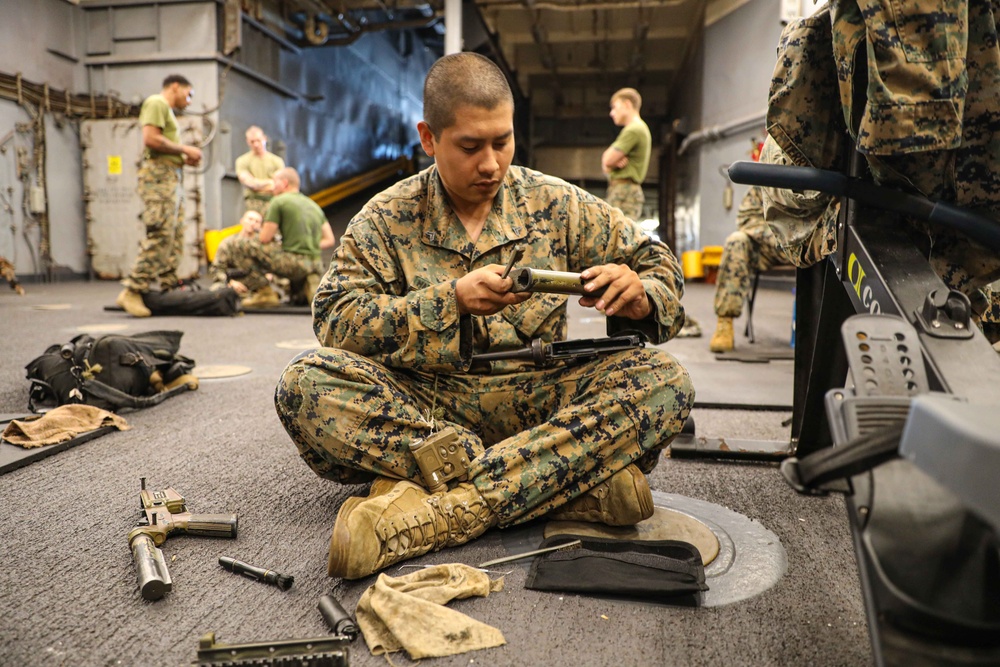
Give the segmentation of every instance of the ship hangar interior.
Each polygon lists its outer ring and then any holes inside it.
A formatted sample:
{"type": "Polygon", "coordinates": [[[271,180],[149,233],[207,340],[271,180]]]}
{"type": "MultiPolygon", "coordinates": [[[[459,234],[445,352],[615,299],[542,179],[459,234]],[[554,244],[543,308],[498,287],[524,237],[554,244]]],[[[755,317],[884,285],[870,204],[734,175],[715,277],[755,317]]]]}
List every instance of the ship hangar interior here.
{"type": "MultiPolygon", "coordinates": [[[[749,267],[750,292],[733,324],[733,348],[713,352],[718,278],[751,178],[764,140],[779,41],[786,27],[824,10],[811,0],[5,0],[0,13],[0,246],[5,279],[0,286],[0,412],[5,430],[0,446],[0,665],[389,665],[708,666],[1000,665],[999,417],[997,353],[962,303],[902,234],[865,224],[886,201],[916,202],[880,189],[857,172],[840,182],[839,250],[814,266],[749,267]],[[301,192],[321,208],[337,241],[321,253],[325,272],[352,218],[378,193],[434,165],[420,144],[425,74],[439,58],[459,51],[483,55],[502,71],[514,95],[513,164],[544,172],[601,199],[611,195],[603,158],[621,130],[609,113],[616,90],[636,89],[651,142],[637,223],[648,237],[669,247],[684,278],[685,325],[674,339],[658,344],[688,371],[696,393],[689,418],[646,477],[655,508],[652,517],[628,528],[537,518],[354,580],[327,574],[333,524],[348,499],[368,496],[368,485],[325,480],[306,466],[275,411],[275,388],[290,360],[319,346],[310,307],[276,282],[282,305],[218,318],[153,312],[154,318],[133,317],[116,301],[146,233],[139,189],[145,133],[139,109],[169,75],[181,74],[191,86],[190,105],[176,113],[180,143],[200,147],[201,162],[184,167],[184,235],[177,273],[189,290],[210,294],[212,261],[221,239],[238,233],[246,202],[236,159],[248,152],[247,128],[261,127],[269,150],[298,173],[301,192]],[[47,416],[25,371],[33,359],[80,336],[128,335],[175,330],[195,384],[152,406],[119,409],[119,418],[38,448],[17,446],[11,433],[47,416]],[[623,544],[688,543],[696,554],[683,595],[614,588],[616,570],[582,568],[573,588],[529,588],[545,564],[591,552],[575,543],[533,556],[559,533],[623,544]],[[489,578],[489,590],[428,599],[403,593],[378,613],[371,609],[382,584],[454,563],[489,578]],[[230,531],[176,530],[143,565],[134,538],[170,515],[212,515],[230,531]],[[222,555],[261,568],[236,576],[219,563],[222,555]],[[881,367],[868,355],[868,344],[891,350],[881,367]],[[149,595],[143,577],[168,585],[149,595]]],[[[604,341],[606,317],[569,296],[567,341],[604,341]]],[[[660,586],[680,576],[657,561],[622,557],[660,586]]],[[[989,227],[988,215],[951,218],[989,227]]],[[[902,212],[931,211],[925,198],[902,212]]]]}

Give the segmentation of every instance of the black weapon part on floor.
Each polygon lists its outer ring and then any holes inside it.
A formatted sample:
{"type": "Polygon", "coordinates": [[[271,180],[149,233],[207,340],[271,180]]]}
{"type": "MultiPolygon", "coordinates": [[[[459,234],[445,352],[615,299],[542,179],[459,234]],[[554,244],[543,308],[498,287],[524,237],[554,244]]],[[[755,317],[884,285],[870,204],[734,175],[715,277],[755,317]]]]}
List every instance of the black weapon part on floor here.
{"type": "Polygon", "coordinates": [[[219,564],[229,571],[258,581],[276,586],[284,591],[289,589],[295,580],[293,576],[280,574],[274,570],[257,567],[231,557],[220,556],[218,560],[219,564]]]}
{"type": "Polygon", "coordinates": [[[336,598],[329,594],[321,596],[318,606],[318,608],[331,631],[338,635],[347,637],[352,642],[359,634],[359,630],[355,621],[351,615],[346,611],[336,598]]]}

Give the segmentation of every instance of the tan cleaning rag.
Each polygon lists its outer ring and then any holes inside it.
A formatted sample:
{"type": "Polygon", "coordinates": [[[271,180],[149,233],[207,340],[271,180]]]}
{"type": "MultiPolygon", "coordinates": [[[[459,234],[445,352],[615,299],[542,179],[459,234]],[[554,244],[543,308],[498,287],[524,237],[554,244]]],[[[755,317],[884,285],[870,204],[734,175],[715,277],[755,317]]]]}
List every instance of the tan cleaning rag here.
{"type": "Polygon", "coordinates": [[[10,421],[2,436],[5,442],[27,448],[39,447],[67,441],[81,434],[105,426],[114,426],[120,430],[127,430],[131,428],[124,418],[110,412],[93,406],[82,404],[67,404],[55,408],[36,419],[10,421]]]}
{"type": "Polygon", "coordinates": [[[412,660],[453,655],[475,650],[500,646],[506,643],[501,631],[442,605],[452,600],[478,596],[484,597],[503,589],[503,577],[491,581],[486,573],[463,564],[443,564],[418,570],[400,577],[379,576],[375,584],[364,592],[356,607],[356,619],[372,654],[379,655],[405,649],[412,660]]]}

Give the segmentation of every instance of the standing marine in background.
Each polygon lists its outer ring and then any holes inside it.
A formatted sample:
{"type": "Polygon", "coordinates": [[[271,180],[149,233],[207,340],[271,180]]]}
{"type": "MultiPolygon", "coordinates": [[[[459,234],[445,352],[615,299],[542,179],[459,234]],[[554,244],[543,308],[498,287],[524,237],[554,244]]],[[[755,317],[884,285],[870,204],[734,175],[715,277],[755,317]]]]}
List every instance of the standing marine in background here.
{"type": "Polygon", "coordinates": [[[717,317],[716,329],[710,341],[710,351],[718,353],[734,350],[733,320],[742,314],[743,304],[750,292],[752,271],[766,271],[774,266],[790,264],[791,260],[778,244],[776,239],[764,220],[760,189],[752,185],[741,202],[736,221],[738,229],[727,237],[717,276],[714,300],[714,310],[717,317]]]}
{"type": "Polygon", "coordinates": [[[138,191],[144,206],[142,217],[146,232],[138,257],[130,274],[121,282],[125,287],[115,302],[133,317],[149,317],[151,313],[142,296],[155,285],[161,290],[170,290],[178,285],[177,270],[183,250],[184,222],[183,165],[197,166],[203,157],[199,147],[181,144],[175,111],[181,111],[189,105],[193,94],[191,83],[182,75],[172,74],[164,79],[161,92],[150,96],[143,102],[139,117],[144,147],[143,158],[138,174],[138,191]]]}
{"type": "MultiPolygon", "coordinates": [[[[605,200],[613,206],[618,208],[629,218],[637,222],[641,220],[645,200],[642,185],[647,173],[652,150],[651,132],[640,114],[642,101],[639,92],[632,88],[622,88],[614,93],[610,100],[610,115],[615,125],[622,128],[613,144],[602,153],[602,172],[609,178],[605,200]]],[[[676,338],[701,337],[701,326],[693,316],[687,313],[684,324],[676,338]]]]}
{"type": "Polygon", "coordinates": [[[418,125],[422,148],[436,163],[376,196],[351,220],[313,302],[315,332],[322,347],[298,355],[284,371],[274,397],[279,418],[306,462],[320,477],[344,484],[374,482],[367,497],[351,497],[341,506],[334,525],[328,569],[331,576],[359,579],[406,559],[468,542],[495,526],[508,527],[542,516],[630,526],[653,515],[653,498],[645,477],[685,421],[695,398],[689,375],[676,359],[660,348],[644,347],[539,367],[527,360],[473,362],[474,353],[522,348],[527,340],[558,341],[567,336],[567,295],[514,293],[504,265],[522,250],[521,266],[581,273],[585,292],[579,303],[606,316],[607,332],[642,331],[654,345],[669,340],[681,326],[683,278],[675,256],[618,209],[567,182],[511,163],[514,155],[513,94],[501,70],[487,58],[467,51],[439,59],[428,72],[424,88],[424,119],[418,125]],[[423,476],[412,447],[447,436],[467,461],[466,471],[445,490],[423,476]]]}
{"type": "Polygon", "coordinates": [[[623,128],[614,143],[605,150],[602,156],[602,171],[608,178],[606,202],[620,209],[629,218],[636,222],[640,221],[645,200],[642,185],[648,170],[652,144],[650,130],[640,116],[641,97],[634,88],[623,88],[613,94],[610,101],[610,115],[615,125],[623,128]]]}
{"type": "Polygon", "coordinates": [[[252,126],[246,130],[246,141],[251,150],[236,158],[235,167],[239,182],[244,186],[243,197],[245,210],[252,210],[264,215],[272,198],[275,194],[273,176],[278,170],[284,168],[285,164],[281,157],[267,151],[268,138],[260,127],[252,126]]]}

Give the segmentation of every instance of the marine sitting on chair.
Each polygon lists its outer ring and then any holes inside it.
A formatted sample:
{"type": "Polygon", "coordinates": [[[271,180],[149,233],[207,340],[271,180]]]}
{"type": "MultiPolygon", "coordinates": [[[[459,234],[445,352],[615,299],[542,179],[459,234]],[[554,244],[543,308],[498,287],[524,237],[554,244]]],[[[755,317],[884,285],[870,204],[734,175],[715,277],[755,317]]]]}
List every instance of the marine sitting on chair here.
{"type": "Polygon", "coordinates": [[[521,348],[527,339],[559,340],[567,334],[566,295],[511,293],[512,280],[501,276],[518,243],[524,250],[521,266],[581,273],[590,292],[606,289],[601,296],[582,296],[579,303],[607,315],[607,331],[641,330],[656,344],[672,338],[683,322],[681,269],[671,251],[605,202],[561,180],[510,163],[514,155],[513,96],[503,73],[486,57],[466,52],[443,57],[430,69],[424,85],[424,120],[417,125],[422,147],[436,164],[376,196],[352,220],[314,299],[314,328],[322,347],[297,356],[284,371],[276,391],[276,410],[305,462],[321,477],[345,484],[373,482],[369,496],[349,498],[338,511],[330,544],[329,575],[353,579],[365,577],[403,560],[466,543],[496,526],[507,527],[542,516],[632,525],[652,515],[652,497],[645,475],[657,462],[661,450],[680,431],[693,404],[694,393],[688,373],[669,353],[652,347],[630,349],[578,363],[536,368],[529,362],[510,360],[472,367],[472,354],[491,348],[521,348]],[[450,429],[469,465],[444,491],[428,492],[411,446],[450,429]]]}
{"type": "Polygon", "coordinates": [[[272,176],[275,195],[270,204],[257,237],[236,236],[227,244],[226,251],[213,262],[213,271],[217,276],[240,271],[242,277],[227,282],[240,293],[250,292],[243,302],[243,308],[266,308],[280,305],[280,298],[270,285],[268,274],[278,278],[287,278],[291,284],[292,295],[307,304],[311,302],[322,273],[321,250],[333,247],[335,240],[332,229],[321,208],[314,202],[299,191],[300,183],[299,176],[295,168],[285,167],[272,176]]]}
{"type": "Polygon", "coordinates": [[[750,292],[753,271],[766,271],[778,265],[791,265],[791,260],[780,246],[764,220],[760,189],[753,185],[742,199],[737,215],[737,230],[727,237],[717,276],[714,300],[714,310],[717,317],[716,329],[710,341],[710,350],[717,353],[731,351],[735,348],[733,320],[742,314],[743,304],[750,292]]]}

